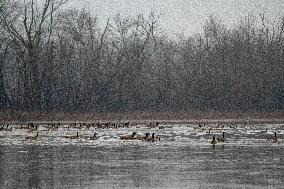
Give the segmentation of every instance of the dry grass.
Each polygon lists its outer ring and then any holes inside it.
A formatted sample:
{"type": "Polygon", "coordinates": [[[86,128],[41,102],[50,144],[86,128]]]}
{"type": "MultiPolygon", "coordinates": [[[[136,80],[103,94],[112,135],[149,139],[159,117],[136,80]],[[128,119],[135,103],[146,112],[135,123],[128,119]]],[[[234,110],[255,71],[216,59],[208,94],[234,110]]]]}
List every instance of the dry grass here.
{"type": "Polygon", "coordinates": [[[248,121],[252,122],[265,123],[271,122],[272,123],[284,123],[284,111],[266,113],[262,112],[207,112],[190,112],[186,113],[180,112],[165,112],[161,113],[155,112],[140,112],[118,113],[78,113],[56,112],[32,112],[14,111],[8,110],[10,111],[0,112],[0,122],[27,122],[31,121],[44,122],[59,122],[94,122],[99,121],[103,122],[110,121],[124,121],[141,122],[145,122],[158,121],[166,123],[175,122],[183,123],[188,122],[241,122],[248,121]]]}

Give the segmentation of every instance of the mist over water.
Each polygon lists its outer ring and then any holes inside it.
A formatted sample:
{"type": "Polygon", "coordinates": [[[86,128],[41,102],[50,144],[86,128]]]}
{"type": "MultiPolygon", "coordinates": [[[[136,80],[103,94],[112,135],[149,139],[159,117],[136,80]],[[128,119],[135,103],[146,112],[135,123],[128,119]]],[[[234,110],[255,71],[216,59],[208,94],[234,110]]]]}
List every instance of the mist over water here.
{"type": "Polygon", "coordinates": [[[61,128],[57,131],[46,131],[44,125],[39,127],[39,138],[35,141],[28,140],[24,137],[35,133],[29,133],[24,129],[15,129],[11,131],[0,132],[0,188],[223,188],[281,188],[284,184],[284,147],[283,140],[284,130],[282,124],[260,125],[226,125],[222,128],[215,125],[206,125],[203,130],[197,125],[186,124],[163,125],[164,129],[150,128],[144,125],[137,125],[129,128],[107,129],[90,128],[90,129],[61,128]],[[158,142],[134,141],[120,141],[119,136],[132,133],[134,131],[141,135],[147,132],[154,133],[162,139],[158,142]],[[225,142],[214,145],[210,144],[213,135],[219,137],[225,132],[225,142]],[[99,138],[93,141],[85,139],[81,136],[91,136],[94,132],[98,133],[99,138]],[[75,135],[77,131],[81,137],[77,139],[67,139],[63,136],[75,135]],[[273,137],[275,131],[279,142],[274,143],[266,137],[273,137]]]}

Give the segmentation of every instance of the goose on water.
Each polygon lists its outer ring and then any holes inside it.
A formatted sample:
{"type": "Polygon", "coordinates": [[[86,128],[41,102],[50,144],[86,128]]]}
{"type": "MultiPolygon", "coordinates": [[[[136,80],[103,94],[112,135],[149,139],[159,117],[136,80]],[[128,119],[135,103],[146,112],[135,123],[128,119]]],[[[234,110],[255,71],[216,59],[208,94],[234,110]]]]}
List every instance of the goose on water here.
{"type": "Polygon", "coordinates": [[[72,139],[78,139],[79,137],[79,133],[77,131],[77,133],[74,137],[73,135],[71,136],[65,136],[65,138],[72,139]]]}
{"type": "Polygon", "coordinates": [[[140,140],[147,140],[147,139],[150,135],[150,133],[145,133],[145,136],[137,136],[137,139],[140,140]]]}
{"type": "Polygon", "coordinates": [[[133,132],[132,135],[121,136],[120,139],[123,140],[133,140],[138,138],[134,136],[136,136],[136,132],[133,132]]]}
{"type": "Polygon", "coordinates": [[[29,140],[37,140],[38,136],[38,131],[36,135],[37,136],[26,136],[25,138],[29,140]]]}
{"type": "Polygon", "coordinates": [[[225,133],[224,131],[222,137],[217,138],[218,141],[221,142],[225,142],[225,133]]]}
{"type": "MultiPolygon", "coordinates": [[[[149,135],[146,136],[144,140],[153,142],[158,141],[160,141],[160,137],[156,136],[155,137],[155,133],[152,133],[152,137],[148,137],[149,135]]],[[[147,134],[149,134],[148,132],[147,134]]]]}
{"type": "Polygon", "coordinates": [[[97,133],[93,133],[95,134],[93,136],[85,137],[85,139],[90,140],[95,140],[99,138],[98,136],[97,138],[97,133]]]}
{"type": "Polygon", "coordinates": [[[213,140],[209,142],[212,144],[215,145],[217,142],[214,134],[213,136],[213,140]]]}
{"type": "Polygon", "coordinates": [[[278,133],[274,132],[274,137],[269,137],[266,139],[271,140],[272,140],[273,143],[277,143],[278,141],[277,134],[278,133]]]}
{"type": "Polygon", "coordinates": [[[152,135],[152,139],[153,143],[155,141],[160,141],[160,137],[159,136],[155,136],[155,133],[153,133],[152,135]]]}

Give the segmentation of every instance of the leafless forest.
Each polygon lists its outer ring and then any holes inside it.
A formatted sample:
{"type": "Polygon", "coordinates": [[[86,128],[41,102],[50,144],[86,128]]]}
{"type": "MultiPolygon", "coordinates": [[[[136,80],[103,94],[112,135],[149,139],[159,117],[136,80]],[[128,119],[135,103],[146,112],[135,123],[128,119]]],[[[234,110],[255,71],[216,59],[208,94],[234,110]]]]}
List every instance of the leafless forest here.
{"type": "Polygon", "coordinates": [[[86,10],[68,9],[64,6],[65,0],[44,0],[41,5],[35,0],[20,1],[16,0],[1,1],[0,29],[0,110],[48,111],[93,112],[179,111],[183,112],[194,111],[282,111],[284,107],[284,16],[274,20],[268,19],[265,14],[244,17],[232,27],[227,27],[215,17],[209,17],[202,32],[193,36],[173,36],[165,34],[159,25],[160,19],[158,14],[138,15],[131,17],[126,16],[121,13],[105,22],[86,10]]]}

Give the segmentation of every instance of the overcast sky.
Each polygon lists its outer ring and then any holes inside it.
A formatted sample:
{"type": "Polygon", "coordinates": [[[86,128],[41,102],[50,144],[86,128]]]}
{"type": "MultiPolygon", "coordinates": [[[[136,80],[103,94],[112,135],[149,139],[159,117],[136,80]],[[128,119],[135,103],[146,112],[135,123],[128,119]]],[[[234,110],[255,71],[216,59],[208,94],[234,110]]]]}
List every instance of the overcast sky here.
{"type": "Polygon", "coordinates": [[[161,14],[161,25],[163,30],[171,34],[182,33],[189,35],[200,31],[201,30],[205,20],[211,15],[217,17],[225,23],[230,26],[242,17],[249,15],[257,15],[260,13],[265,13],[268,17],[273,18],[283,15],[284,11],[284,0],[69,0],[68,6],[81,8],[84,7],[90,10],[102,20],[112,16],[119,12],[122,14],[131,15],[142,13],[147,15],[153,10],[157,13],[161,14]]]}

